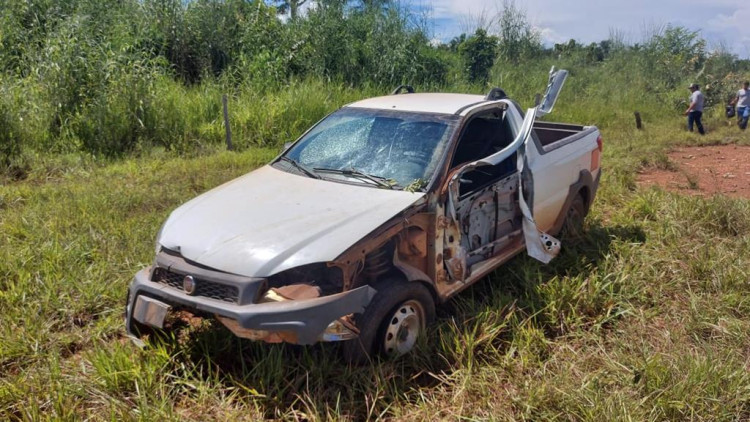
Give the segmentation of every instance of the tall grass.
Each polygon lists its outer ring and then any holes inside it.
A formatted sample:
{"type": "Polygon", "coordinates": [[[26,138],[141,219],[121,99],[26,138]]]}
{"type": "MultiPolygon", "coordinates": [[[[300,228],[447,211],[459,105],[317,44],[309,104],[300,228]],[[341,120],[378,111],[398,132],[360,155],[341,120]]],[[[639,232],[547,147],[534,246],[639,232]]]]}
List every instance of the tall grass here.
{"type": "Polygon", "coordinates": [[[150,0],[143,1],[9,0],[0,4],[0,167],[14,170],[0,179],[0,420],[200,420],[461,419],[484,420],[747,420],[750,416],[748,269],[750,265],[750,207],[744,199],[686,197],[635,184],[635,169],[650,166],[671,167],[665,151],[673,145],[749,143],[748,137],[725,125],[721,105],[740,79],[748,77],[748,63],[725,53],[708,51],[697,35],[680,28],[663,29],[634,47],[613,40],[584,46],[572,42],[550,49],[532,48],[512,59],[495,59],[485,81],[469,82],[460,47],[471,35],[439,47],[429,47],[424,32],[397,8],[353,7],[331,2],[304,17],[283,24],[263,2],[150,0]],[[438,321],[415,353],[403,359],[354,368],[341,364],[335,345],[304,347],[259,344],[235,338],[219,326],[184,327],[174,338],[139,350],[124,338],[122,314],[127,286],[133,273],[153,260],[153,237],[169,211],[191,197],[269,161],[285,141],[291,140],[327,113],[348,102],[388,92],[393,85],[411,81],[419,91],[484,92],[499,85],[524,106],[531,105],[552,64],[572,71],[553,119],[600,126],[604,139],[604,177],[583,238],[546,267],[522,255],[440,308],[438,321]],[[708,86],[707,136],[700,138],[683,131],[686,84],[695,81],[708,86]],[[224,133],[221,95],[229,95],[230,122],[238,153],[221,152],[224,133]],[[643,114],[644,130],[634,129],[633,111],[643,114]]]}
{"type": "Polygon", "coordinates": [[[283,24],[276,16],[276,10],[261,1],[227,0],[203,0],[188,2],[172,0],[124,1],[74,0],[56,2],[45,0],[11,1],[0,4],[0,73],[2,113],[5,130],[1,161],[7,165],[24,150],[64,152],[80,151],[105,156],[120,156],[157,146],[181,152],[200,150],[205,144],[219,144],[220,108],[216,108],[222,94],[229,94],[243,110],[238,110],[238,145],[276,145],[347,99],[362,97],[368,90],[338,98],[350,87],[411,82],[444,83],[447,69],[437,53],[430,49],[423,31],[409,21],[409,15],[401,8],[351,10],[338,3],[311,11],[306,18],[283,24]],[[300,118],[279,109],[292,106],[302,111],[300,118]],[[14,123],[33,111],[34,120],[21,125],[14,123]],[[245,127],[260,132],[246,133],[245,127]],[[301,81],[313,81],[308,88],[301,81]]]}
{"type": "Polygon", "coordinates": [[[193,153],[220,145],[222,128],[220,101],[222,93],[231,96],[232,124],[238,147],[281,145],[343,102],[390,91],[397,84],[410,83],[425,91],[485,92],[495,84],[504,87],[513,97],[527,105],[542,87],[548,69],[554,64],[572,71],[564,117],[605,126],[638,109],[649,122],[684,109],[688,81],[703,83],[711,105],[721,105],[750,73],[748,63],[722,51],[709,51],[698,34],[681,27],[667,27],[648,35],[641,44],[629,46],[615,39],[585,46],[572,42],[545,50],[523,14],[510,2],[489,35],[463,35],[445,45],[431,46],[424,21],[397,3],[364,3],[328,2],[286,23],[276,18],[276,9],[259,0],[202,0],[187,2],[175,0],[65,0],[11,0],[0,4],[0,117],[3,127],[0,161],[4,168],[28,165],[28,157],[40,152],[79,152],[110,158],[143,152],[155,146],[180,153],[193,153]],[[587,98],[586,105],[576,99],[587,98]]]}
{"type": "MultiPolygon", "coordinates": [[[[648,137],[620,130],[605,130],[605,175],[583,239],[566,245],[561,255],[547,267],[522,255],[440,308],[438,321],[413,355],[395,362],[386,361],[356,368],[342,365],[334,344],[300,347],[261,344],[238,339],[216,324],[185,327],[169,340],[139,350],[124,338],[122,315],[126,288],[133,272],[152,261],[154,234],[170,209],[193,196],[268,161],[278,150],[254,148],[241,153],[220,153],[185,159],[157,151],[107,164],[74,156],[46,157],[24,181],[0,186],[0,419],[165,419],[172,420],[239,419],[395,419],[678,420],[745,419],[750,411],[750,380],[746,370],[748,335],[747,285],[750,251],[750,209],[746,200],[689,197],[631,186],[632,170],[669,146],[698,139],[676,137],[672,121],[648,125],[648,137]]],[[[729,128],[707,134],[708,142],[720,141],[731,133],[729,128]]]]}

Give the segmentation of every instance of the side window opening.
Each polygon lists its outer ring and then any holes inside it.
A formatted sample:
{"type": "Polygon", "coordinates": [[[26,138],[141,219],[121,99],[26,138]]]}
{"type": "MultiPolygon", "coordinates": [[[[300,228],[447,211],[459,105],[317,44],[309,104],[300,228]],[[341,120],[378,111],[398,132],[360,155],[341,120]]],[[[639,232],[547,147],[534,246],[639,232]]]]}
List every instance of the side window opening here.
{"type": "MultiPolygon", "coordinates": [[[[481,159],[501,150],[512,142],[514,134],[506,117],[504,110],[494,110],[476,116],[468,123],[461,136],[452,160],[451,168],[455,168],[461,165],[481,159]]],[[[462,178],[468,182],[461,183],[459,191],[460,197],[477,190],[513,173],[516,169],[516,154],[515,153],[496,166],[485,166],[464,174],[462,178]]]]}

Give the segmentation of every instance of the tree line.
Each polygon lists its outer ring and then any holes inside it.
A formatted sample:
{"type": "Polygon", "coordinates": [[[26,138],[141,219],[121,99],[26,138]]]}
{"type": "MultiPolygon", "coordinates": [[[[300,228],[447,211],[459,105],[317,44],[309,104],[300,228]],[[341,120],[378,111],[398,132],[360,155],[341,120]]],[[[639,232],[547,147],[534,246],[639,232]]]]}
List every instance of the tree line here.
{"type": "MultiPolygon", "coordinates": [[[[315,80],[359,90],[409,83],[428,89],[462,89],[483,90],[497,83],[507,69],[520,66],[534,67],[554,61],[574,69],[592,68],[623,75],[622,80],[638,80],[637,89],[664,94],[681,86],[688,78],[708,86],[709,101],[720,103],[736,81],[747,75],[748,62],[722,50],[710,50],[697,32],[680,27],[664,27],[638,44],[629,45],[616,37],[585,45],[574,40],[545,48],[539,35],[512,1],[506,1],[498,18],[443,43],[431,39],[428,20],[392,0],[279,0],[273,2],[238,0],[5,0],[0,5],[0,165],[9,166],[26,150],[61,152],[80,151],[102,155],[121,155],[155,144],[178,150],[187,149],[204,139],[214,140],[218,123],[213,119],[214,106],[202,103],[201,96],[225,91],[245,98],[248,104],[272,97],[296,81],[315,80]],[[195,102],[190,110],[179,104],[189,98],[195,102]]],[[[247,127],[260,127],[264,122],[254,122],[247,127]]],[[[271,138],[261,144],[280,140],[271,138]]]]}

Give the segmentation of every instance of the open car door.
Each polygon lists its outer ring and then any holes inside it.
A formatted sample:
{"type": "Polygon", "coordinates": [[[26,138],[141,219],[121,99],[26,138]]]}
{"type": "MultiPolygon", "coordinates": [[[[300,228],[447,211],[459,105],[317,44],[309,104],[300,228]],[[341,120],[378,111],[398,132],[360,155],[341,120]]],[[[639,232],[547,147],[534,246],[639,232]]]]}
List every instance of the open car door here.
{"type": "MultiPolygon", "coordinates": [[[[445,209],[444,252],[446,269],[450,278],[455,281],[463,281],[469,276],[470,267],[477,263],[477,256],[483,256],[488,259],[485,249],[491,246],[492,254],[500,252],[513,234],[512,225],[502,229],[504,237],[498,237],[497,232],[499,225],[504,223],[497,217],[499,210],[507,209],[514,204],[506,204],[513,197],[505,194],[503,203],[498,203],[497,194],[504,192],[511,194],[517,192],[521,221],[521,227],[528,255],[546,264],[559,253],[560,242],[552,236],[542,232],[538,229],[526,198],[533,193],[533,176],[526,162],[527,148],[536,148],[530,140],[536,118],[550,113],[568,74],[566,70],[556,70],[552,67],[546,92],[539,105],[527,110],[522,124],[513,141],[503,149],[483,158],[467,164],[454,172],[448,183],[448,194],[445,209]],[[516,153],[516,173],[507,179],[500,180],[495,185],[494,208],[495,218],[493,224],[487,224],[485,219],[475,219],[475,214],[483,212],[460,196],[460,184],[467,181],[463,176],[470,172],[481,171],[482,167],[499,165],[516,153]],[[494,230],[494,236],[482,231],[494,230]]],[[[486,203],[490,203],[488,195],[486,203]]]]}

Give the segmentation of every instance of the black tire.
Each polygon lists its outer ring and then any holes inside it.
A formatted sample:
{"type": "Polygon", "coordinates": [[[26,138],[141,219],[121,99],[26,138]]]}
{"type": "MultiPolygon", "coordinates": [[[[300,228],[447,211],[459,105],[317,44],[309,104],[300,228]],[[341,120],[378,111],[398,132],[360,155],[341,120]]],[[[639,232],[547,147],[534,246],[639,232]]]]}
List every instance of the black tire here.
{"type": "Polygon", "coordinates": [[[583,197],[579,192],[573,200],[567,211],[564,223],[561,232],[562,238],[573,239],[580,238],[583,234],[583,224],[586,214],[587,215],[585,202],[583,197]]]}
{"type": "Polygon", "coordinates": [[[347,362],[355,364],[365,364],[378,355],[388,355],[396,357],[409,352],[413,347],[416,338],[424,333],[424,328],[435,320],[435,304],[432,296],[426,287],[419,282],[389,279],[372,285],[378,292],[363,313],[355,316],[355,320],[360,330],[358,338],[343,343],[342,347],[343,357],[347,362]],[[418,322],[418,334],[408,333],[407,338],[399,345],[404,346],[401,350],[386,351],[385,347],[386,339],[389,335],[389,324],[397,319],[396,312],[408,318],[399,322],[399,334],[404,326],[418,322]]]}

